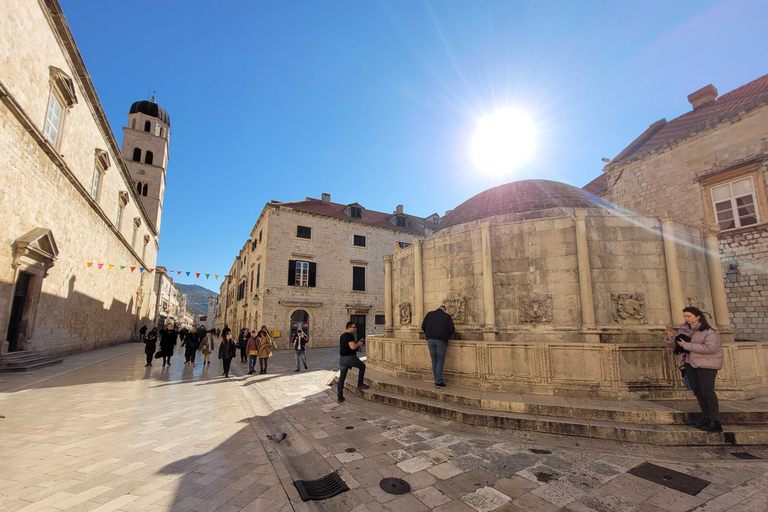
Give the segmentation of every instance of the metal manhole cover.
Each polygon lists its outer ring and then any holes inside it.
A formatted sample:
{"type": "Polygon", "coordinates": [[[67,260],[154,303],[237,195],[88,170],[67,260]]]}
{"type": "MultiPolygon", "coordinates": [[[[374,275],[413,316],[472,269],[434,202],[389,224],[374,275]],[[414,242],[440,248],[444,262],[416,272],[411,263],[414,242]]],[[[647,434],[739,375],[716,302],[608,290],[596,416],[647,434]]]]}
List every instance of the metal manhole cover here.
{"type": "Polygon", "coordinates": [[[395,495],[402,495],[408,493],[411,489],[409,483],[404,480],[396,478],[386,478],[380,481],[380,488],[385,492],[395,495]]]}
{"type": "Polygon", "coordinates": [[[758,457],[750,453],[746,452],[732,452],[734,453],[730,454],[737,458],[742,459],[749,460],[760,459],[760,457],[758,457]]]}
{"type": "Polygon", "coordinates": [[[646,462],[629,470],[628,473],[669,488],[694,496],[709,485],[710,482],[696,477],[646,462]]]}
{"type": "Polygon", "coordinates": [[[344,481],[338,474],[334,472],[327,475],[317,480],[301,480],[293,481],[303,501],[316,500],[322,500],[330,498],[336,495],[349,490],[349,488],[344,481]]]}
{"type": "Polygon", "coordinates": [[[352,447],[351,447],[344,450],[348,453],[352,453],[356,452],[356,449],[352,447]]]}

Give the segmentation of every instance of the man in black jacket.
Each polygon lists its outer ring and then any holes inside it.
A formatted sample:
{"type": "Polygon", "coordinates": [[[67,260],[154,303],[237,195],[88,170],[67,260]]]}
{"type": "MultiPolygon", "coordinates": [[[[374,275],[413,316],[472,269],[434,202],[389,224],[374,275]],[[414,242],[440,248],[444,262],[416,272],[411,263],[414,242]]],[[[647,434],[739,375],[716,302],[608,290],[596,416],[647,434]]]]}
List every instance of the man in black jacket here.
{"type": "Polygon", "coordinates": [[[447,313],[444,304],[437,309],[426,314],[422,324],[421,328],[424,332],[427,340],[435,382],[436,387],[445,387],[443,380],[442,374],[448,340],[455,330],[451,316],[447,313]]]}

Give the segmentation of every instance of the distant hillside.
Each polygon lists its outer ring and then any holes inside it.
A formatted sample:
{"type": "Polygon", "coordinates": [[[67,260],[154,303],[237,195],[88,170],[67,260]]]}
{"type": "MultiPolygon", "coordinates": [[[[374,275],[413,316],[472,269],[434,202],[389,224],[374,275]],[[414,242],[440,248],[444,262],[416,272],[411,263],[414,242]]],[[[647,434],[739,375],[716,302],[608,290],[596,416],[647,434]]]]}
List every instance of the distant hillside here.
{"type": "Polygon", "coordinates": [[[178,287],[182,294],[186,294],[188,298],[187,302],[189,311],[196,315],[203,315],[207,314],[208,296],[218,297],[218,293],[197,285],[177,284],[178,287]]]}

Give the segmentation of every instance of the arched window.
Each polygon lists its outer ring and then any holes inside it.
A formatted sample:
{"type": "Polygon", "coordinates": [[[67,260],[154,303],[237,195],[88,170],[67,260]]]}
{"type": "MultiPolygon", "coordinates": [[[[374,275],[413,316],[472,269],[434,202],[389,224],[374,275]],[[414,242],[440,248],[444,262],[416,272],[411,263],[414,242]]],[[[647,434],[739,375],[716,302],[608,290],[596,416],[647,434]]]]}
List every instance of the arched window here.
{"type": "Polygon", "coordinates": [[[137,185],[137,190],[139,195],[143,194],[142,193],[142,182],[138,182],[137,185]]]}
{"type": "Polygon", "coordinates": [[[142,195],[145,196],[147,196],[148,189],[148,185],[145,183],[143,186],[143,191],[142,195]]]}
{"type": "Polygon", "coordinates": [[[131,129],[135,129],[136,127],[136,119],[133,119],[131,123],[131,129]]]}
{"type": "Polygon", "coordinates": [[[141,152],[140,148],[134,148],[133,153],[133,161],[140,162],[141,160],[141,152]]]}
{"type": "Polygon", "coordinates": [[[148,164],[152,164],[153,162],[153,154],[151,151],[147,151],[145,157],[145,163],[148,164]]]}
{"type": "Polygon", "coordinates": [[[146,132],[150,132],[151,128],[151,123],[150,121],[146,121],[144,125],[144,131],[146,132]]]}

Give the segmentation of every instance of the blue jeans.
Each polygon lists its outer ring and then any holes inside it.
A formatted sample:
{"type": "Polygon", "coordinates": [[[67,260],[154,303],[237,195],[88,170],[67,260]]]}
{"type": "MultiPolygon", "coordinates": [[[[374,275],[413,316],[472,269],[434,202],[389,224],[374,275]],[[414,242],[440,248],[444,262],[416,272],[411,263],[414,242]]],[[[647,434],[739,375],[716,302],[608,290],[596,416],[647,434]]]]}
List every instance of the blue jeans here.
{"type": "Polygon", "coordinates": [[[295,350],[296,365],[296,369],[300,371],[300,360],[304,359],[303,360],[304,367],[307,368],[306,354],[306,350],[295,350]]]}
{"type": "Polygon", "coordinates": [[[443,369],[446,353],[447,343],[436,339],[428,339],[427,342],[430,354],[435,383],[438,384],[443,384],[443,369]]]}
{"type": "Polygon", "coordinates": [[[358,388],[364,383],[364,377],[366,366],[356,355],[341,356],[339,360],[340,370],[340,374],[337,389],[337,394],[338,398],[343,398],[343,394],[344,384],[347,376],[348,370],[352,367],[358,368],[359,372],[358,379],[358,388]]]}
{"type": "Polygon", "coordinates": [[[249,355],[249,373],[253,373],[255,369],[255,364],[257,359],[257,355],[249,355]]]}

